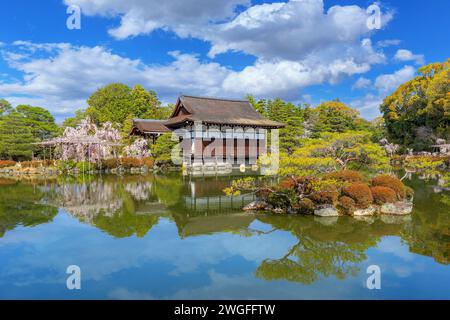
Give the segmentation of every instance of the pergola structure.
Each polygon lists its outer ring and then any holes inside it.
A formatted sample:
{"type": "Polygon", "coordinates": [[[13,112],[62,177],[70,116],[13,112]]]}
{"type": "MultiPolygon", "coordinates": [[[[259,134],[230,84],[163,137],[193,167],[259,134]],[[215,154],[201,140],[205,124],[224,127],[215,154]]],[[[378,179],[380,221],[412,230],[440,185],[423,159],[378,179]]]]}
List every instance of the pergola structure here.
{"type": "MultiPolygon", "coordinates": [[[[91,137],[77,138],[75,141],[73,138],[59,137],[40,142],[34,143],[36,145],[43,147],[44,155],[44,160],[46,160],[46,148],[49,147],[49,160],[56,160],[54,158],[52,159],[52,147],[56,147],[56,146],[81,144],[87,146],[88,146],[88,154],[86,160],[86,155],[83,155],[84,159],[83,160],[91,161],[91,146],[93,145],[115,147],[119,147],[123,144],[102,140],[96,137],[91,137]]],[[[114,157],[117,157],[115,150],[114,151],[114,157]]]]}

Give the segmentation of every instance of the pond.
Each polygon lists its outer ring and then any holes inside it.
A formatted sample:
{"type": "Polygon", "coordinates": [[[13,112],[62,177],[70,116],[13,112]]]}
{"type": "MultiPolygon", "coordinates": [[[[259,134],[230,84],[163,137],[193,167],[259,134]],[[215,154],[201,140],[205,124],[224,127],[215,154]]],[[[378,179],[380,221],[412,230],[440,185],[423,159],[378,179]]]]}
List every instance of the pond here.
{"type": "Polygon", "coordinates": [[[246,299],[393,299],[450,298],[450,192],[438,187],[438,180],[421,180],[417,175],[404,182],[416,190],[414,214],[406,217],[385,216],[355,219],[350,217],[324,218],[309,216],[289,216],[245,213],[241,211],[243,205],[253,200],[253,194],[245,194],[232,198],[225,197],[221,190],[230,184],[230,178],[204,178],[192,179],[176,175],[146,176],[118,176],[81,177],[56,181],[30,181],[16,182],[0,178],[0,299],[246,299]],[[81,290],[68,290],[66,268],[75,264],[81,269],[81,290]],[[369,290],[366,285],[370,265],[379,265],[381,272],[381,289],[369,290]]]}

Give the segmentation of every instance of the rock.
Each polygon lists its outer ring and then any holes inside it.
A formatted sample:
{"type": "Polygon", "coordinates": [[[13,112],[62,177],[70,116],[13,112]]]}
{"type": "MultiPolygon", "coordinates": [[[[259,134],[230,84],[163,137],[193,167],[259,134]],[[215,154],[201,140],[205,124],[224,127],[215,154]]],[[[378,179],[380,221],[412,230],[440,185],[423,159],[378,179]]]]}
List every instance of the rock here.
{"type": "Polygon", "coordinates": [[[258,200],[250,203],[243,207],[243,210],[246,211],[254,211],[265,210],[268,205],[265,201],[258,201],[258,200]]]}
{"type": "Polygon", "coordinates": [[[399,201],[401,202],[383,204],[380,209],[381,214],[398,215],[407,215],[411,213],[413,209],[413,204],[410,202],[399,201]]]}
{"type": "Polygon", "coordinates": [[[284,209],[280,208],[275,208],[271,211],[274,213],[278,214],[282,214],[286,212],[284,209]]]}
{"type": "Polygon", "coordinates": [[[410,215],[381,215],[381,217],[380,218],[383,223],[388,224],[403,224],[407,222],[410,222],[412,219],[410,215]]]}
{"type": "Polygon", "coordinates": [[[330,226],[335,225],[338,221],[339,217],[335,216],[329,216],[325,217],[321,216],[316,216],[318,217],[314,217],[314,221],[316,221],[321,224],[325,226],[330,226]]]}
{"type": "Polygon", "coordinates": [[[353,212],[353,216],[371,216],[376,214],[377,210],[378,209],[374,206],[370,206],[369,208],[365,209],[358,209],[353,212]]]}
{"type": "Polygon", "coordinates": [[[322,217],[332,217],[339,216],[339,214],[338,210],[334,207],[330,205],[324,205],[322,206],[318,206],[314,211],[314,215],[322,217]]]}

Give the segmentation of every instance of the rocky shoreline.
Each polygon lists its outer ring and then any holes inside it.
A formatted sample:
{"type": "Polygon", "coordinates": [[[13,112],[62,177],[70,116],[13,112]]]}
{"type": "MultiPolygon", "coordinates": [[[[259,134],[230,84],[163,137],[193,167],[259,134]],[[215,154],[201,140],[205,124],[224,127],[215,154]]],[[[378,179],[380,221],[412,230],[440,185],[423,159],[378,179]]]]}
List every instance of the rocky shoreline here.
{"type": "MultiPolygon", "coordinates": [[[[370,207],[363,209],[357,209],[349,214],[343,212],[333,205],[319,205],[314,208],[313,215],[320,217],[329,217],[350,216],[359,217],[380,215],[398,215],[402,216],[411,214],[413,207],[413,201],[398,201],[391,203],[387,203],[380,205],[371,205],[370,207]]],[[[258,212],[270,212],[278,214],[287,213],[292,213],[287,210],[282,208],[272,208],[266,201],[256,200],[243,207],[243,211],[258,212]]]]}

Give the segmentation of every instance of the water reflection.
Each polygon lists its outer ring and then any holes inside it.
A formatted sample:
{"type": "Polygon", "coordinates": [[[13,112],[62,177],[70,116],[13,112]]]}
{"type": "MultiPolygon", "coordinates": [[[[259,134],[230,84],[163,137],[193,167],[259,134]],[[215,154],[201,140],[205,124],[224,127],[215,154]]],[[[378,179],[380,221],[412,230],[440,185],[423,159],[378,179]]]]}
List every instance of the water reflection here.
{"type": "Polygon", "coordinates": [[[230,184],[228,178],[184,179],[178,175],[150,176],[109,176],[26,183],[20,183],[4,179],[0,181],[0,238],[18,225],[31,226],[52,222],[59,209],[83,223],[94,227],[114,238],[145,237],[164,219],[175,225],[180,239],[188,239],[195,236],[209,236],[222,233],[236,235],[243,239],[279,233],[289,234],[294,243],[276,257],[267,255],[257,263],[255,270],[257,278],[265,280],[284,280],[304,284],[311,284],[322,278],[332,277],[342,279],[356,276],[361,270],[362,263],[368,259],[367,253],[370,248],[376,248],[384,237],[394,236],[402,239],[413,253],[431,257],[438,263],[446,265],[450,264],[450,205],[441,200],[449,196],[447,191],[434,192],[437,180],[424,180],[414,175],[404,181],[416,190],[416,208],[411,216],[401,217],[393,216],[350,218],[351,217],[327,218],[296,216],[283,216],[243,213],[240,208],[255,198],[252,194],[245,194],[232,198],[223,196],[222,189],[230,184]]]}

